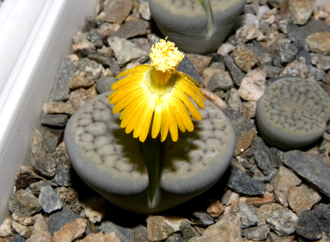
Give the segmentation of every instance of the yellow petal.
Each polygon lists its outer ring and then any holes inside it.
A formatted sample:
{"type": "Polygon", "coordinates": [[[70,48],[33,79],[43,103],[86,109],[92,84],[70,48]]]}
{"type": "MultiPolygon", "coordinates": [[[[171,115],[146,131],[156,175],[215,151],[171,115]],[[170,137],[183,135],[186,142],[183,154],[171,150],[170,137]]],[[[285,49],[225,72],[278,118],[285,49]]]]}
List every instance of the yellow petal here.
{"type": "Polygon", "coordinates": [[[160,129],[161,133],[161,142],[165,141],[166,138],[168,134],[169,129],[168,116],[167,118],[168,114],[166,110],[163,105],[162,116],[163,119],[162,120],[161,131],[160,129]]]}
{"type": "Polygon", "coordinates": [[[150,65],[146,64],[144,65],[138,65],[130,69],[124,71],[120,73],[115,77],[118,78],[119,78],[132,73],[135,72],[146,72],[149,68],[150,70],[150,65]]]}
{"type": "Polygon", "coordinates": [[[138,123],[134,130],[133,135],[134,139],[135,138],[139,137],[139,140],[143,143],[148,135],[152,118],[154,111],[155,105],[155,101],[154,97],[149,97],[149,98],[144,101],[146,101],[144,107],[143,113],[140,118],[139,117],[138,123]]]}
{"type": "MultiPolygon", "coordinates": [[[[183,121],[181,117],[180,110],[178,107],[179,104],[182,103],[180,100],[175,97],[174,97],[169,100],[168,101],[168,106],[169,104],[171,111],[172,109],[172,114],[174,117],[179,128],[181,132],[185,132],[186,130],[186,128],[183,121]]],[[[183,115],[187,115],[189,120],[190,120],[190,116],[185,107],[184,108],[185,113],[183,113],[183,115]]]]}
{"type": "Polygon", "coordinates": [[[201,115],[195,106],[194,106],[186,95],[186,94],[180,91],[176,91],[178,92],[175,92],[175,95],[185,104],[193,118],[198,120],[202,120],[202,116],[201,115]]]}
{"type": "Polygon", "coordinates": [[[160,97],[159,96],[156,100],[156,103],[154,113],[152,129],[152,138],[154,138],[155,139],[158,135],[160,131],[161,125],[162,127],[163,113],[162,114],[163,99],[160,97]]]}
{"type": "MultiPolygon", "coordinates": [[[[136,100],[137,97],[141,95],[138,91],[134,92],[133,90],[130,95],[125,96],[125,98],[119,99],[119,101],[114,105],[113,112],[115,114],[121,111],[132,102],[136,100]]],[[[112,102],[113,100],[110,100],[110,104],[112,102]]]]}
{"type": "Polygon", "coordinates": [[[164,112],[167,112],[167,121],[169,126],[169,130],[171,135],[172,141],[176,142],[178,139],[178,125],[176,121],[175,113],[174,108],[169,105],[167,105],[165,110],[167,110],[164,112]]]}

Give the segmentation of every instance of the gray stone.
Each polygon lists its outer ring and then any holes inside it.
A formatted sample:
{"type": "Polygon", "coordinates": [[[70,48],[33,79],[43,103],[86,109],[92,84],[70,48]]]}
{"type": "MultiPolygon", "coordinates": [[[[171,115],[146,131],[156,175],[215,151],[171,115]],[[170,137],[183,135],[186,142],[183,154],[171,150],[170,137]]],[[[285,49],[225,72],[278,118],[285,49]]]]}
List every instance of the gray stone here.
{"type": "Polygon", "coordinates": [[[257,165],[266,176],[272,174],[274,171],[274,169],[271,164],[270,159],[269,153],[269,149],[264,142],[260,137],[256,136],[253,142],[252,143],[252,147],[254,155],[254,158],[257,165]]]}
{"type": "Polygon", "coordinates": [[[41,123],[44,125],[52,127],[57,127],[61,128],[65,127],[66,124],[68,120],[68,116],[64,114],[48,114],[42,113],[41,116],[41,123]]]}
{"type": "Polygon", "coordinates": [[[287,166],[300,176],[313,184],[323,193],[330,198],[330,167],[326,165],[322,158],[320,156],[295,150],[284,153],[284,164],[287,166]]]}
{"type": "Polygon", "coordinates": [[[248,132],[252,130],[256,130],[256,128],[254,124],[248,119],[246,118],[240,113],[231,108],[228,108],[222,111],[226,114],[225,115],[230,119],[230,122],[234,129],[236,136],[236,140],[238,140],[248,133],[248,132]]]}
{"type": "Polygon", "coordinates": [[[42,187],[38,198],[38,202],[42,208],[44,212],[49,213],[62,208],[62,202],[59,196],[52,187],[48,186],[43,186],[45,187],[42,187]]]}
{"type": "Polygon", "coordinates": [[[307,45],[306,41],[307,37],[314,33],[323,32],[328,32],[330,31],[330,27],[323,21],[319,19],[317,20],[313,20],[309,21],[306,25],[300,27],[292,23],[288,23],[287,28],[288,26],[288,36],[293,43],[292,44],[296,46],[299,49],[306,49],[307,45]]]}
{"type": "Polygon", "coordinates": [[[251,177],[243,173],[240,169],[235,166],[231,166],[230,169],[230,173],[227,185],[229,187],[236,192],[240,194],[251,196],[257,196],[262,195],[265,193],[266,189],[264,184],[251,178],[251,177]]]}
{"type": "Polygon", "coordinates": [[[43,140],[46,145],[51,153],[53,153],[56,149],[57,146],[61,140],[64,132],[62,129],[46,127],[45,126],[41,126],[37,129],[41,132],[43,140]]]}
{"type": "Polygon", "coordinates": [[[282,164],[282,159],[284,152],[274,147],[272,147],[269,149],[269,153],[270,161],[271,163],[274,168],[279,168],[282,164]]]}
{"type": "Polygon", "coordinates": [[[229,70],[234,82],[237,86],[241,86],[240,85],[245,75],[243,71],[236,65],[232,57],[228,55],[224,57],[224,62],[226,66],[229,70]]]}
{"type": "Polygon", "coordinates": [[[90,58],[83,58],[79,60],[77,64],[77,69],[81,72],[86,72],[90,79],[92,79],[96,81],[100,76],[102,72],[103,68],[102,65],[101,65],[94,61],[89,59],[90,58]]]}
{"type": "Polygon", "coordinates": [[[203,226],[207,226],[211,225],[215,223],[214,218],[212,218],[209,214],[204,211],[200,211],[199,210],[192,212],[192,214],[190,216],[190,220],[199,225],[203,226]]]}
{"type": "Polygon", "coordinates": [[[138,47],[129,41],[123,38],[113,37],[108,37],[108,42],[110,46],[114,51],[114,54],[117,60],[117,62],[119,66],[123,66],[128,63],[130,62],[137,61],[146,61],[148,58],[148,53],[138,47]]]}
{"type": "Polygon", "coordinates": [[[196,69],[189,59],[185,56],[181,62],[179,64],[177,68],[177,71],[180,71],[188,75],[196,81],[196,82],[201,83],[201,81],[198,74],[196,69]]]}
{"type": "Polygon", "coordinates": [[[139,12],[141,16],[144,20],[149,20],[151,19],[151,15],[149,5],[149,1],[142,1],[144,2],[140,3],[139,8],[139,12]]]}
{"type": "Polygon", "coordinates": [[[33,169],[40,174],[47,177],[52,177],[55,173],[56,163],[49,150],[49,149],[44,142],[42,135],[39,130],[35,129],[33,129],[33,138],[31,148],[31,162],[33,169]]]}
{"type": "Polygon", "coordinates": [[[292,62],[287,64],[280,73],[279,76],[283,77],[287,76],[304,78],[306,80],[309,74],[309,67],[306,62],[306,59],[302,56],[297,58],[292,62]]]}
{"type": "Polygon", "coordinates": [[[72,175],[71,168],[66,166],[60,166],[56,168],[55,175],[53,180],[60,186],[72,186],[72,175]]]}
{"type": "Polygon", "coordinates": [[[312,76],[313,76],[316,81],[320,81],[324,79],[326,75],[326,72],[324,70],[320,70],[320,69],[313,67],[315,66],[310,66],[310,72],[312,76]]]}
{"type": "Polygon", "coordinates": [[[66,206],[64,205],[60,211],[57,211],[53,213],[49,216],[48,226],[48,230],[51,234],[52,235],[57,231],[59,231],[62,227],[64,225],[67,223],[70,223],[74,221],[78,218],[80,218],[82,217],[75,213],[66,206]]]}
{"type": "Polygon", "coordinates": [[[111,86],[118,80],[114,77],[102,77],[97,81],[96,85],[96,89],[99,94],[106,92],[112,91],[111,90],[111,86]]]}
{"type": "Polygon", "coordinates": [[[295,55],[296,56],[298,52],[298,48],[293,45],[289,43],[282,43],[279,48],[279,52],[280,58],[282,63],[286,63],[291,62],[295,59],[295,55]]]}
{"type": "Polygon", "coordinates": [[[137,242],[144,242],[148,240],[147,235],[147,229],[146,227],[142,225],[138,225],[134,230],[134,241],[137,242]]]}
{"type": "Polygon", "coordinates": [[[58,73],[56,78],[54,87],[50,96],[50,100],[53,102],[60,101],[65,101],[69,99],[69,91],[68,84],[74,75],[76,71],[76,67],[74,63],[69,59],[64,59],[61,63],[61,65],[58,73]]]}
{"type": "Polygon", "coordinates": [[[261,225],[261,226],[246,228],[242,230],[242,236],[250,240],[257,241],[259,241],[266,240],[270,231],[269,227],[266,225],[261,225]]]}
{"type": "Polygon", "coordinates": [[[103,45],[103,41],[102,37],[99,33],[97,29],[91,29],[87,34],[86,38],[97,48],[101,48],[103,45]]]}
{"type": "Polygon", "coordinates": [[[273,211],[270,215],[270,216],[266,218],[266,222],[268,223],[270,227],[277,235],[281,236],[293,234],[295,231],[298,219],[298,216],[289,209],[287,208],[281,208],[283,209],[278,209],[273,211]]]}
{"type": "Polygon", "coordinates": [[[122,240],[120,241],[126,242],[133,241],[134,239],[134,232],[132,229],[123,227],[116,224],[110,221],[103,221],[105,222],[101,222],[101,224],[97,227],[100,232],[101,230],[105,234],[113,232],[122,240]]]}
{"type": "Polygon", "coordinates": [[[48,180],[40,180],[42,181],[35,182],[29,185],[29,188],[35,196],[39,196],[40,192],[42,187],[46,186],[50,186],[55,185],[55,186],[57,185],[52,183],[48,180]]]}
{"type": "Polygon", "coordinates": [[[38,212],[42,209],[38,202],[38,200],[29,189],[19,189],[13,196],[9,198],[8,202],[8,206],[9,210],[13,213],[16,213],[21,216],[31,216],[38,212]]]}
{"type": "Polygon", "coordinates": [[[19,234],[14,234],[12,241],[13,242],[25,242],[26,240],[24,237],[19,234]]]}
{"type": "Polygon", "coordinates": [[[321,227],[319,221],[319,219],[315,216],[313,212],[309,210],[305,210],[301,215],[298,220],[297,226],[296,229],[296,234],[306,239],[311,240],[317,240],[321,239],[322,235],[321,227]]]}
{"type": "Polygon", "coordinates": [[[235,88],[231,88],[229,91],[229,92],[226,99],[226,103],[227,103],[229,108],[234,110],[238,112],[240,112],[242,107],[242,101],[240,97],[237,89],[235,88]]]}
{"type": "Polygon", "coordinates": [[[184,241],[187,241],[192,238],[196,236],[198,236],[198,234],[195,229],[191,226],[189,221],[187,220],[185,220],[180,223],[180,231],[182,235],[184,241]]]}
{"type": "Polygon", "coordinates": [[[318,218],[321,229],[325,233],[328,238],[330,238],[330,208],[329,204],[322,204],[324,203],[316,205],[315,206],[312,210],[316,217],[318,218]]]}
{"type": "Polygon", "coordinates": [[[87,31],[92,29],[96,29],[99,28],[100,24],[101,24],[100,21],[97,21],[94,16],[86,16],[85,19],[84,29],[88,30],[87,31]]]}
{"type": "Polygon", "coordinates": [[[229,72],[225,71],[226,72],[220,71],[219,73],[215,73],[206,84],[206,88],[211,91],[213,92],[217,92],[217,91],[230,89],[233,85],[234,84],[229,72]]]}
{"type": "Polygon", "coordinates": [[[87,33],[84,33],[79,31],[72,39],[73,41],[72,50],[73,48],[74,53],[78,54],[83,57],[85,57],[95,52],[96,50],[96,48],[93,43],[88,40],[87,37],[87,33]]]}
{"type": "Polygon", "coordinates": [[[116,36],[120,38],[124,38],[127,39],[138,36],[145,35],[146,35],[147,31],[147,27],[145,21],[144,21],[140,19],[135,19],[127,21],[112,35],[110,36],[116,36]]]}
{"type": "Polygon", "coordinates": [[[241,215],[241,224],[242,228],[246,228],[249,227],[254,226],[258,223],[257,208],[250,204],[239,204],[239,207],[241,215]]]}
{"type": "Polygon", "coordinates": [[[311,53],[311,60],[312,64],[316,65],[317,68],[325,71],[330,69],[330,56],[321,54],[311,53]]]}
{"type": "Polygon", "coordinates": [[[164,241],[167,242],[185,242],[185,241],[181,235],[176,233],[175,233],[171,235],[164,241]]]}

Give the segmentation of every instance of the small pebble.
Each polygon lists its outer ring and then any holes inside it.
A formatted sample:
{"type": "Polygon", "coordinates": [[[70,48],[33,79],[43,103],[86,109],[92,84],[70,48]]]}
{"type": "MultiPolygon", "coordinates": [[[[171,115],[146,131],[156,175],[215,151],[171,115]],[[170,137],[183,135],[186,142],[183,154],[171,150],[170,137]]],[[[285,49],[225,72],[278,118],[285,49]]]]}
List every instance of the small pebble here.
{"type": "Polygon", "coordinates": [[[42,187],[38,198],[38,202],[42,208],[44,212],[49,213],[62,208],[62,202],[59,196],[52,187],[48,186],[43,186],[45,187],[42,187]]]}

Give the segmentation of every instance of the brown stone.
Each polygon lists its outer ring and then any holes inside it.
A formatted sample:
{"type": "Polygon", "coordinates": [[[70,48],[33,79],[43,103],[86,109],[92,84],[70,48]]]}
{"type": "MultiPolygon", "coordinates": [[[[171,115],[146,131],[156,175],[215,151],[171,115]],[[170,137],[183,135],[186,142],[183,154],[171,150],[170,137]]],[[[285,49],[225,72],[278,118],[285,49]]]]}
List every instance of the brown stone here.
{"type": "Polygon", "coordinates": [[[55,232],[53,237],[52,242],[69,242],[75,240],[79,238],[83,235],[85,231],[87,226],[87,223],[86,219],[80,218],[77,219],[71,223],[68,223],[63,226],[60,230],[55,232]]]}
{"type": "Polygon", "coordinates": [[[307,37],[307,40],[306,40],[310,50],[317,53],[324,54],[330,54],[330,32],[318,32],[320,33],[315,33],[307,37]]]}
{"type": "Polygon", "coordinates": [[[302,212],[308,209],[309,209],[315,204],[320,201],[322,197],[319,194],[315,189],[304,184],[299,185],[301,186],[291,186],[288,191],[287,196],[287,200],[292,210],[297,213],[298,216],[302,214],[302,212]]]}
{"type": "Polygon", "coordinates": [[[212,57],[208,56],[201,55],[197,54],[186,54],[186,56],[188,59],[193,65],[196,69],[197,73],[200,75],[202,75],[203,71],[210,65],[212,57]]]}
{"type": "Polygon", "coordinates": [[[4,237],[6,238],[0,237],[0,242],[12,242],[13,241],[13,237],[11,236],[9,237],[4,237]]]}
{"type": "Polygon", "coordinates": [[[44,178],[40,176],[33,171],[32,167],[24,166],[22,166],[20,171],[16,176],[15,182],[15,186],[17,190],[26,188],[31,184],[37,181],[41,180],[45,179],[44,178]]]}
{"type": "Polygon", "coordinates": [[[235,156],[239,155],[247,149],[249,148],[257,132],[255,131],[257,130],[251,130],[244,135],[236,142],[236,146],[235,150],[234,155],[235,156]]]}
{"type": "Polygon", "coordinates": [[[34,224],[32,233],[30,237],[27,241],[28,242],[50,242],[51,240],[51,235],[49,231],[48,230],[48,222],[46,217],[44,217],[40,214],[39,214],[35,216],[35,220],[36,220],[35,224],[34,224]]]}
{"type": "Polygon", "coordinates": [[[255,206],[256,207],[260,207],[266,204],[274,203],[275,202],[274,195],[273,197],[272,193],[266,192],[264,195],[255,197],[241,197],[240,199],[240,203],[249,203],[255,206]]]}
{"type": "Polygon", "coordinates": [[[292,19],[295,24],[302,25],[306,24],[309,19],[311,16],[316,6],[316,0],[285,0],[287,3],[288,8],[288,12],[292,19]]]}
{"type": "Polygon", "coordinates": [[[98,10],[98,14],[96,18],[98,20],[102,20],[113,23],[122,23],[126,18],[131,10],[132,6],[132,0],[103,0],[99,2],[98,10]]]}
{"type": "Polygon", "coordinates": [[[76,110],[72,103],[69,101],[67,102],[58,102],[44,103],[42,109],[43,112],[47,114],[67,114],[72,115],[76,110]]]}
{"type": "Polygon", "coordinates": [[[208,214],[214,218],[218,218],[224,211],[224,207],[223,205],[220,201],[216,199],[213,199],[208,201],[208,205],[206,211],[208,214]]]}
{"type": "Polygon", "coordinates": [[[70,95],[69,99],[72,103],[75,108],[78,109],[85,103],[93,98],[97,96],[95,85],[92,86],[92,87],[88,89],[80,88],[70,93],[70,95]]]}
{"type": "Polygon", "coordinates": [[[224,109],[228,107],[228,105],[218,96],[212,92],[204,88],[200,88],[200,89],[202,92],[205,98],[212,102],[216,105],[221,109],[224,109]]]}
{"type": "Polygon", "coordinates": [[[91,87],[94,83],[94,79],[92,75],[90,75],[87,71],[83,71],[74,75],[74,76],[69,83],[68,86],[71,89],[77,89],[83,87],[83,88],[87,88],[91,87]]]}
{"type": "Polygon", "coordinates": [[[90,234],[83,239],[79,241],[81,242],[121,242],[120,238],[113,232],[105,234],[102,232],[97,232],[99,233],[91,234],[90,234]]]}
{"type": "Polygon", "coordinates": [[[164,220],[161,216],[149,216],[147,219],[147,226],[148,236],[148,240],[153,241],[164,240],[166,239],[175,231],[173,227],[171,226],[166,222],[164,220]]]}
{"type": "Polygon", "coordinates": [[[217,238],[226,238],[226,241],[235,242],[242,242],[241,231],[241,225],[240,218],[237,216],[229,214],[225,214],[219,221],[213,225],[209,226],[204,232],[202,236],[198,237],[194,237],[188,241],[191,242],[214,242],[216,237],[217,238]]]}
{"type": "Polygon", "coordinates": [[[26,238],[29,238],[30,237],[33,230],[33,226],[28,226],[22,225],[19,223],[15,221],[12,221],[12,227],[14,230],[15,231],[22,236],[26,238]]]}
{"type": "Polygon", "coordinates": [[[235,62],[238,67],[245,72],[247,72],[258,62],[256,54],[244,45],[239,45],[232,53],[232,55],[235,62]]]}
{"type": "Polygon", "coordinates": [[[7,217],[3,222],[0,227],[0,237],[7,237],[11,235],[12,235],[12,231],[11,224],[12,221],[10,217],[7,217]]]}
{"type": "Polygon", "coordinates": [[[92,198],[85,199],[85,200],[81,202],[83,208],[84,214],[86,218],[93,223],[95,223],[99,222],[105,217],[106,213],[106,205],[107,201],[102,197],[90,197],[92,198]]]}
{"type": "Polygon", "coordinates": [[[274,190],[275,199],[281,204],[285,206],[288,206],[287,198],[287,194],[290,187],[298,185],[302,182],[301,181],[297,176],[288,169],[283,166],[280,166],[279,171],[277,175],[273,180],[274,190]]]}
{"type": "Polygon", "coordinates": [[[257,209],[258,222],[258,226],[260,226],[266,224],[266,218],[267,218],[276,210],[281,209],[284,207],[277,203],[270,203],[262,206],[257,209]]]}

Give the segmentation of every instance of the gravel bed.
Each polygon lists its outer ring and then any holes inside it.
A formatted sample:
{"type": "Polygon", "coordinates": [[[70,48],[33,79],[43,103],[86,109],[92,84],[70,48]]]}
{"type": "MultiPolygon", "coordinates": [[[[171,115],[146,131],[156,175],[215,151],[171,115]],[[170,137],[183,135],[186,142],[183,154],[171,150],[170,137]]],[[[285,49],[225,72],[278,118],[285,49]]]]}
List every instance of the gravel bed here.
{"type": "Polygon", "coordinates": [[[267,145],[259,135],[255,122],[257,100],[264,94],[267,86],[279,77],[294,76],[316,82],[330,95],[330,6],[317,6],[318,1],[298,0],[279,1],[275,0],[248,0],[243,12],[235,27],[217,52],[208,55],[188,54],[178,69],[188,74],[201,84],[204,94],[221,108],[231,122],[236,134],[236,149],[230,166],[224,176],[208,191],[184,204],[159,214],[145,215],[130,213],[111,204],[83,183],[71,167],[63,139],[64,128],[71,115],[86,102],[99,94],[109,91],[118,73],[139,64],[148,63],[150,47],[162,37],[151,17],[147,0],[124,0],[120,1],[101,1],[96,16],[87,16],[83,29],[73,36],[72,54],[62,61],[49,101],[42,106],[40,126],[33,129],[33,140],[31,144],[31,166],[22,167],[16,178],[16,192],[7,202],[11,214],[0,227],[0,241],[53,241],[164,241],[169,242],[194,241],[255,241],[280,242],[330,241],[330,125],[320,140],[304,149],[285,151],[267,145]]]}

